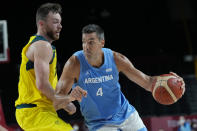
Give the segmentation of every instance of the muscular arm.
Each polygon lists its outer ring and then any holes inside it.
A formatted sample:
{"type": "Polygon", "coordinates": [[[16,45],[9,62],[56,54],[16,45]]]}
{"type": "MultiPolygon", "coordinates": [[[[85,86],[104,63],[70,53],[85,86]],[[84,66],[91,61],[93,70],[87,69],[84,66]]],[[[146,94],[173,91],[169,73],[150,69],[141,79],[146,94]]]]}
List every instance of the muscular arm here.
{"type": "Polygon", "coordinates": [[[128,79],[129,79],[145,89],[145,90],[150,91],[151,91],[152,85],[152,80],[153,82],[154,77],[149,76],[145,74],[139,70],[135,68],[128,58],[121,54],[120,53],[114,52],[114,57],[118,70],[128,77],[128,79]]]}
{"type": "Polygon", "coordinates": [[[65,64],[63,70],[63,71],[60,78],[56,88],[56,94],[61,95],[63,95],[68,94],[72,87],[72,84],[73,86],[75,79],[77,82],[80,72],[80,64],[76,56],[71,56],[65,64]]]}
{"type": "Polygon", "coordinates": [[[50,43],[43,41],[37,41],[39,42],[35,42],[33,46],[33,55],[34,67],[36,79],[36,83],[37,87],[46,97],[52,101],[53,101],[54,97],[54,90],[51,85],[49,81],[49,76],[50,72],[49,68],[49,64],[52,58],[53,53],[52,50],[50,43]]]}
{"type": "Polygon", "coordinates": [[[53,53],[52,50],[51,46],[48,42],[42,41],[38,41],[31,45],[26,54],[28,58],[32,61],[34,61],[34,67],[36,79],[36,83],[37,87],[42,93],[44,95],[53,102],[53,104],[56,110],[63,108],[71,114],[72,114],[76,111],[76,107],[70,102],[76,100],[81,100],[77,97],[81,98],[84,92],[83,91],[80,87],[75,88],[71,93],[71,95],[67,95],[70,90],[74,81],[74,77],[69,77],[72,76],[76,76],[74,71],[78,72],[76,71],[77,68],[73,68],[75,64],[72,59],[76,57],[71,57],[64,67],[64,72],[63,72],[60,80],[57,85],[57,92],[55,95],[55,91],[52,87],[49,81],[49,76],[50,72],[49,68],[49,64],[52,58],[53,53]]]}
{"type": "Polygon", "coordinates": [[[62,73],[57,85],[56,90],[56,96],[67,97],[68,101],[64,101],[62,98],[62,101],[57,101],[59,102],[54,103],[54,106],[57,110],[63,108],[67,111],[71,113],[72,115],[73,110],[77,110],[75,109],[73,104],[70,104],[70,102],[76,100],[81,101],[82,97],[82,96],[86,96],[87,92],[85,91],[81,88],[79,86],[75,88],[72,91],[68,96],[68,94],[70,91],[75,81],[77,81],[80,73],[80,64],[76,56],[71,56],[68,61],[67,61],[65,65],[62,73]]]}

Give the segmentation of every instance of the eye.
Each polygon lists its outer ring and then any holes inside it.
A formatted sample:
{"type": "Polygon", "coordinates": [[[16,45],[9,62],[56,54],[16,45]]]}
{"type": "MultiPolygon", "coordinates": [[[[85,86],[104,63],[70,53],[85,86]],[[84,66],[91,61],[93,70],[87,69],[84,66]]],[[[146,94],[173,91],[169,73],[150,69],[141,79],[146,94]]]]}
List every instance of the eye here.
{"type": "Polygon", "coordinates": [[[55,24],[59,24],[59,22],[57,21],[52,22],[55,24]]]}
{"type": "Polygon", "coordinates": [[[61,21],[57,19],[54,19],[53,22],[55,24],[61,24],[61,21]]]}
{"type": "Polygon", "coordinates": [[[94,41],[90,41],[89,44],[92,45],[96,43],[94,41]]]}

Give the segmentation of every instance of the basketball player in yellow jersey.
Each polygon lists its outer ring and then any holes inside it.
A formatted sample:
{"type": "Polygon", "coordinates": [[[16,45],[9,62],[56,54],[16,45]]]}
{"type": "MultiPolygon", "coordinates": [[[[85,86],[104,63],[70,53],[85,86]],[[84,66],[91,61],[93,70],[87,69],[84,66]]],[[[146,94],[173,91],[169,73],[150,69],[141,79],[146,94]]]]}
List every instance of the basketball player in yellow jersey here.
{"type": "Polygon", "coordinates": [[[27,131],[69,131],[73,130],[70,124],[66,123],[57,116],[56,110],[60,109],[56,105],[55,109],[53,105],[55,103],[61,103],[61,107],[71,114],[75,113],[76,109],[72,101],[77,100],[81,101],[82,97],[86,95],[86,91],[85,91],[79,87],[73,90],[69,95],[61,96],[55,95],[55,91],[56,85],[58,80],[56,70],[57,59],[55,47],[51,45],[52,42],[59,39],[61,28],[62,30],[61,19],[61,5],[54,3],[47,3],[42,5],[41,5],[36,14],[37,31],[36,35],[30,37],[29,41],[22,51],[22,60],[20,68],[20,76],[19,80],[18,89],[19,96],[15,103],[16,109],[16,119],[21,128],[27,131]]]}

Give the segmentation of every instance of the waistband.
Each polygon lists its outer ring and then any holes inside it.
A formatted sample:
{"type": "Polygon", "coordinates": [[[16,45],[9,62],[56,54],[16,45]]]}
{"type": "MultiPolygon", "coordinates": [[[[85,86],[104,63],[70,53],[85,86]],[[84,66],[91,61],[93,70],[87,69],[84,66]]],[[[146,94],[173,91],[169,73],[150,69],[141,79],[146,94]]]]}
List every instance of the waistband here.
{"type": "Polygon", "coordinates": [[[27,108],[37,107],[37,105],[35,104],[19,104],[21,105],[17,105],[16,108],[16,109],[27,108]]]}

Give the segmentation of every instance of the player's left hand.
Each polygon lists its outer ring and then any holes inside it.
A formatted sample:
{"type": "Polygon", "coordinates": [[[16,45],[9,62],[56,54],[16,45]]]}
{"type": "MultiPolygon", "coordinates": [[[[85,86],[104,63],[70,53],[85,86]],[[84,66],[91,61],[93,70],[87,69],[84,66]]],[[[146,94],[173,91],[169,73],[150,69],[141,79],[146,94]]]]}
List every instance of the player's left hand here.
{"type": "Polygon", "coordinates": [[[68,112],[69,115],[73,115],[76,111],[76,109],[75,105],[71,102],[72,103],[67,104],[65,108],[64,106],[64,110],[68,112]]]}
{"type": "Polygon", "coordinates": [[[69,95],[71,99],[71,101],[75,101],[76,100],[80,102],[81,102],[82,98],[87,96],[87,91],[82,89],[81,87],[77,86],[71,91],[71,93],[69,95]]]}

